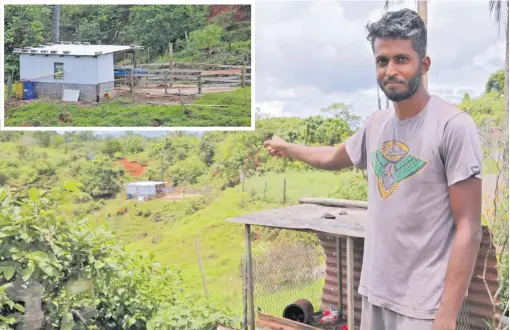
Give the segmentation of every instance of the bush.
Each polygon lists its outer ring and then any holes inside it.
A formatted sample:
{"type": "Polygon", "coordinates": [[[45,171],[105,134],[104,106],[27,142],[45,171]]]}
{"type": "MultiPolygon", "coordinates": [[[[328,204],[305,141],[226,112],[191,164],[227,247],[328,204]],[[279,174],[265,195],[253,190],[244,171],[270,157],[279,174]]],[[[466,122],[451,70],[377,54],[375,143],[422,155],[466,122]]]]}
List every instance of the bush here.
{"type": "Polygon", "coordinates": [[[112,233],[99,228],[94,230],[80,217],[70,217],[59,212],[59,205],[73,199],[73,195],[80,192],[76,184],[70,183],[45,192],[30,187],[27,196],[15,196],[8,190],[0,188],[0,253],[2,260],[0,267],[0,328],[6,328],[19,322],[21,318],[27,316],[22,305],[16,303],[13,294],[8,292],[15,283],[40,285],[42,292],[43,327],[55,329],[80,329],[84,328],[115,329],[146,329],[150,320],[150,329],[180,328],[207,329],[218,321],[228,322],[227,314],[215,307],[197,301],[195,297],[185,295],[180,270],[156,264],[152,254],[148,256],[126,252],[123,247],[117,245],[117,240],[112,233]],[[96,315],[83,320],[87,324],[75,324],[74,317],[89,310],[96,311],[96,315]],[[193,314],[192,320],[185,318],[193,314]]]}

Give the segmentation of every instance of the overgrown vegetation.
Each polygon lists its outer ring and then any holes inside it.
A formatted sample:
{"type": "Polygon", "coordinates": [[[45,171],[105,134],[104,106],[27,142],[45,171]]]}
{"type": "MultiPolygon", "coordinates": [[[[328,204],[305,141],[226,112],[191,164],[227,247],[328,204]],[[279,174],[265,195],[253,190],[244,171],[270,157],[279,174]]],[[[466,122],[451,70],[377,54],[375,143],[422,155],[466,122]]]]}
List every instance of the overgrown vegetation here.
{"type": "Polygon", "coordinates": [[[39,101],[16,107],[9,108],[5,115],[5,126],[19,126],[26,125],[38,127],[146,127],[154,126],[163,127],[221,127],[225,126],[238,127],[251,127],[251,88],[247,87],[246,92],[247,96],[245,105],[245,89],[238,89],[232,92],[225,92],[206,94],[198,100],[192,102],[194,106],[168,105],[141,105],[134,102],[122,100],[115,100],[100,104],[96,107],[50,103],[39,101]],[[213,104],[227,106],[219,108],[200,106],[202,104],[213,104]],[[67,120],[62,122],[60,115],[66,113],[67,120]]]}
{"type": "MultiPolygon", "coordinates": [[[[140,61],[144,63],[151,61],[163,60],[167,54],[169,43],[174,43],[176,60],[238,65],[249,65],[251,61],[251,7],[246,5],[60,5],[60,40],[75,42],[89,41],[93,44],[139,44],[149,51],[140,53],[140,61]]],[[[5,78],[12,73],[14,80],[19,79],[19,59],[13,52],[14,48],[33,47],[41,44],[53,42],[54,12],[54,5],[6,5],[5,10],[5,22],[4,49],[5,57],[4,68],[5,78]]]]}

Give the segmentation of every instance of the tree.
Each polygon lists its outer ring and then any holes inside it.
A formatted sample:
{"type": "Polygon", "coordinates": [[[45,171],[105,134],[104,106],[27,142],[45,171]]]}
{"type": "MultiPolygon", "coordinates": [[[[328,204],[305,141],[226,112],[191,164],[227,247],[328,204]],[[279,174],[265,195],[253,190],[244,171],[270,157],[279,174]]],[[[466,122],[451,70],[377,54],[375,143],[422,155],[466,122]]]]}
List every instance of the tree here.
{"type": "Polygon", "coordinates": [[[104,144],[102,148],[101,147],[101,152],[111,157],[117,152],[121,152],[122,150],[122,146],[118,139],[108,139],[104,144]]]}
{"type": "Polygon", "coordinates": [[[95,161],[91,162],[85,171],[81,180],[86,192],[95,198],[99,198],[110,197],[119,192],[121,188],[121,179],[124,174],[123,170],[118,168],[114,168],[112,163],[106,159],[98,157],[95,161]]]}
{"type": "Polygon", "coordinates": [[[220,43],[223,33],[223,29],[217,25],[209,24],[204,29],[191,32],[190,37],[191,42],[195,48],[202,49],[210,49],[214,46],[220,43]]]}
{"type": "MultiPolygon", "coordinates": [[[[508,136],[509,128],[509,104],[508,106],[509,98],[509,51],[509,25],[510,21],[509,10],[509,1],[495,0],[489,0],[489,12],[493,17],[500,28],[503,22],[505,27],[506,42],[505,47],[504,87],[504,100],[505,108],[504,137],[508,136]]],[[[506,185],[508,181],[508,161],[509,143],[507,139],[504,144],[503,155],[503,169],[502,173],[503,177],[503,181],[506,185]]]]}
{"type": "Polygon", "coordinates": [[[337,102],[339,103],[334,103],[330,105],[325,108],[321,109],[321,111],[326,113],[330,113],[336,118],[340,118],[344,120],[348,124],[351,129],[356,130],[359,126],[361,122],[361,117],[352,113],[352,106],[341,102],[337,102]]]}
{"type": "Polygon", "coordinates": [[[502,69],[492,74],[491,75],[486,84],[486,88],[485,93],[489,93],[492,91],[496,91],[500,93],[500,95],[504,95],[505,81],[505,76],[504,69],[502,69]]]}

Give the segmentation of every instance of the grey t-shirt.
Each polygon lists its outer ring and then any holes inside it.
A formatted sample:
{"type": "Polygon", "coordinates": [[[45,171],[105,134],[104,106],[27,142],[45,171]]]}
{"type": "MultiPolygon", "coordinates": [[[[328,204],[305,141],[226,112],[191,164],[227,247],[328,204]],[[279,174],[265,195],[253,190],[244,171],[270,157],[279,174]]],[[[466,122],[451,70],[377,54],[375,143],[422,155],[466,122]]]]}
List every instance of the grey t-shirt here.
{"type": "Polygon", "coordinates": [[[482,162],[482,153],[476,125],[469,115],[436,96],[432,96],[425,108],[417,116],[404,120],[398,120],[393,109],[376,111],[365,123],[362,129],[346,141],[346,150],[353,164],[359,168],[367,169],[369,188],[369,204],[362,270],[358,292],[367,297],[372,304],[388,308],[406,316],[422,319],[433,319],[438,308],[443,291],[448,263],[455,231],[449,198],[449,186],[472,176],[481,178],[482,162]]]}

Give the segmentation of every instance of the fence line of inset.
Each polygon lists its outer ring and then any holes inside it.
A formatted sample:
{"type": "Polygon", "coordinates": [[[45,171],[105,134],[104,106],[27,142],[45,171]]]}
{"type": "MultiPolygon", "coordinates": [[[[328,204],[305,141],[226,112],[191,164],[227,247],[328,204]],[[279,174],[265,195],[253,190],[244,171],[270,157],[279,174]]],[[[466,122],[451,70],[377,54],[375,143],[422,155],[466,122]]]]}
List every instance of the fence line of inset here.
{"type": "MultiPolygon", "coordinates": [[[[222,91],[220,89],[227,91],[242,87],[245,91],[245,105],[248,105],[246,87],[251,86],[251,66],[227,65],[203,63],[177,62],[172,60],[173,52],[171,43],[169,46],[169,61],[164,63],[154,63],[138,64],[134,61],[129,65],[120,66],[116,67],[116,75],[114,81],[117,96],[129,87],[129,94],[132,98],[136,93],[142,94],[151,91],[155,94],[149,97],[154,98],[172,96],[178,96],[181,105],[194,105],[192,104],[185,104],[182,97],[201,95],[208,92],[222,91]]],[[[227,105],[213,105],[221,107],[227,105]]]]}

